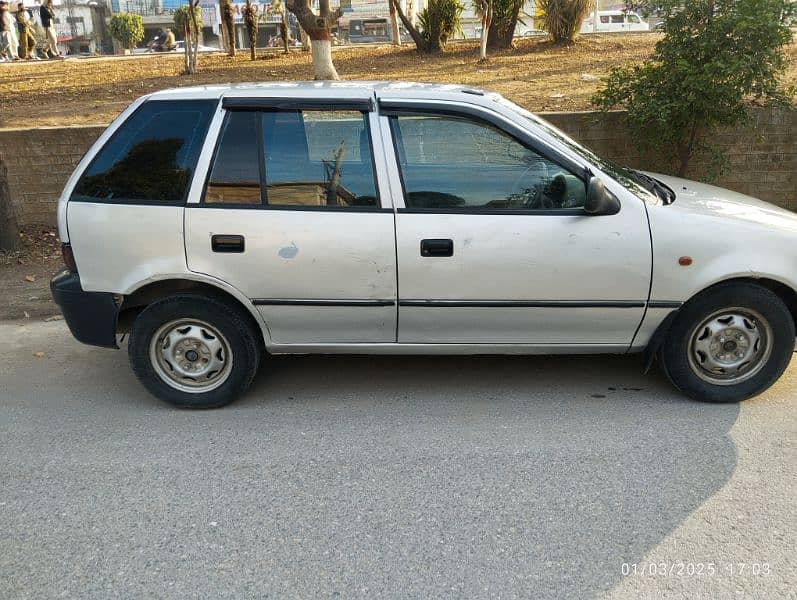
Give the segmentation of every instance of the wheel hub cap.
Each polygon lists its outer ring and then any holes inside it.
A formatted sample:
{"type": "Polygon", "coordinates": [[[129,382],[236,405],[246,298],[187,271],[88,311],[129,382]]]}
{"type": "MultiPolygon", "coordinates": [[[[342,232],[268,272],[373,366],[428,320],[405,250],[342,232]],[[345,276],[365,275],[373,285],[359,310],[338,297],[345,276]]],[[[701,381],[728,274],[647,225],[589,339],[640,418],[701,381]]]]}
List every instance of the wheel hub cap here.
{"type": "Polygon", "coordinates": [[[730,308],[713,314],[696,328],[691,336],[689,362],[692,369],[698,376],[711,383],[723,385],[733,385],[750,378],[758,372],[766,362],[771,351],[772,336],[767,322],[756,312],[748,309],[730,308]]]}
{"type": "Polygon", "coordinates": [[[150,348],[150,356],[154,369],[165,383],[179,390],[195,393],[207,392],[220,386],[228,378],[232,365],[232,357],[227,340],[213,327],[204,322],[192,320],[179,320],[168,323],[160,328],[153,337],[150,348]]]}

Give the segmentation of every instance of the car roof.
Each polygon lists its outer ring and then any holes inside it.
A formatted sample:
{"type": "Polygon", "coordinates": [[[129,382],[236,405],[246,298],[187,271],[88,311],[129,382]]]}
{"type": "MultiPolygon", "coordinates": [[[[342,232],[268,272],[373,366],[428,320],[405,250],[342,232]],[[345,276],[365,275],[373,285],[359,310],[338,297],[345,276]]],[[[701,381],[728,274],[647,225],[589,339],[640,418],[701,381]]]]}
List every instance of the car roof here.
{"type": "Polygon", "coordinates": [[[150,95],[150,99],[218,99],[224,97],[252,97],[355,99],[366,99],[376,97],[382,99],[436,99],[468,101],[481,104],[487,99],[497,99],[498,94],[469,86],[450,84],[386,81],[285,81],[273,82],[228,84],[175,88],[156,92],[150,95]]]}

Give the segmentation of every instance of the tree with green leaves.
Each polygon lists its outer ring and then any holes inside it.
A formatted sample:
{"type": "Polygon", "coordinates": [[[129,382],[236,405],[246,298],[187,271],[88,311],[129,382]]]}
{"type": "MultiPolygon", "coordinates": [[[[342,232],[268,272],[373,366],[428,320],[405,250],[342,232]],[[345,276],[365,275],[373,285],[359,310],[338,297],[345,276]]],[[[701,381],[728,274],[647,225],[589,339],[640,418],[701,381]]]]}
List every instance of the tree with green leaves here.
{"type": "Polygon", "coordinates": [[[615,67],[591,101],[603,110],[626,109],[629,126],[642,147],[667,153],[677,161],[679,176],[685,176],[695,152],[707,152],[716,168],[722,164],[724,156],[708,144],[711,135],[719,126],[735,126],[748,121],[750,101],[761,103],[788,103],[791,92],[784,93],[779,84],[786,64],[784,47],[793,37],[789,26],[795,6],[788,0],[692,0],[682,6],[666,5],[663,10],[665,36],[657,43],[651,58],[638,65],[615,67]]]}
{"type": "Polygon", "coordinates": [[[595,0],[538,0],[538,7],[543,13],[543,27],[549,34],[553,41],[557,44],[572,44],[582,25],[583,21],[595,4],[595,0]]]}
{"type": "Polygon", "coordinates": [[[109,30],[111,34],[125,49],[129,50],[136,46],[144,37],[143,19],[140,15],[128,13],[117,13],[111,17],[109,24],[109,30]]]}
{"type": "Polygon", "coordinates": [[[465,7],[457,0],[428,0],[426,8],[418,15],[420,28],[414,26],[401,8],[397,0],[390,0],[399,18],[415,42],[417,52],[430,53],[442,52],[447,42],[454,34],[462,32],[460,18],[465,7]]]}
{"type": "Polygon", "coordinates": [[[184,57],[185,74],[194,74],[197,69],[197,61],[199,41],[199,34],[203,25],[201,17],[201,10],[198,5],[198,0],[189,0],[189,4],[181,6],[175,10],[174,17],[174,24],[176,29],[182,32],[185,40],[184,57]]]}

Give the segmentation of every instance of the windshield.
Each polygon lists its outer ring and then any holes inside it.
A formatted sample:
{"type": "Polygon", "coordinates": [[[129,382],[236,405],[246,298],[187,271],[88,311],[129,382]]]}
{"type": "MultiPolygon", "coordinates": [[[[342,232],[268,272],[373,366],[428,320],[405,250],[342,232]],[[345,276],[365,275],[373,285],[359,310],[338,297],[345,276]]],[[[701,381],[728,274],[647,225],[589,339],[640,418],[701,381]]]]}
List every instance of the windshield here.
{"type": "Polygon", "coordinates": [[[575,141],[554,126],[525,109],[502,97],[497,96],[496,101],[506,107],[530,121],[534,125],[542,129],[549,135],[589,162],[595,165],[633,193],[645,200],[655,201],[659,199],[668,204],[674,200],[675,193],[661,182],[639,171],[621,166],[599,156],[575,141]]]}

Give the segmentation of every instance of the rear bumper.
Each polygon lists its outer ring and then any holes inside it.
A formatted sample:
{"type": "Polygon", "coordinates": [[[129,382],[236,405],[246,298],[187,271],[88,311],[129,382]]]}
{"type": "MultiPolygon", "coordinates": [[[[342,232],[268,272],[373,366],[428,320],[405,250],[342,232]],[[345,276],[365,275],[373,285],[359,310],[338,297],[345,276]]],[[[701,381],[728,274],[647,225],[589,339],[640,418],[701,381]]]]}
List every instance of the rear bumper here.
{"type": "Polygon", "coordinates": [[[51,291],[54,300],[58,305],[71,332],[76,339],[83,343],[96,346],[112,348],[118,348],[116,341],[116,330],[119,307],[112,293],[96,292],[85,292],[82,288],[78,274],[64,270],[54,276],[50,283],[51,291]]]}

